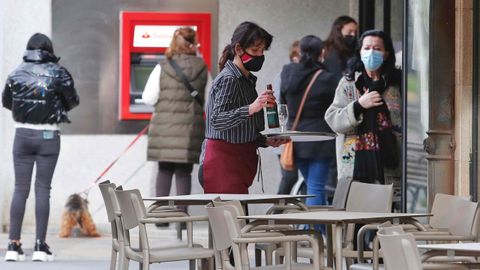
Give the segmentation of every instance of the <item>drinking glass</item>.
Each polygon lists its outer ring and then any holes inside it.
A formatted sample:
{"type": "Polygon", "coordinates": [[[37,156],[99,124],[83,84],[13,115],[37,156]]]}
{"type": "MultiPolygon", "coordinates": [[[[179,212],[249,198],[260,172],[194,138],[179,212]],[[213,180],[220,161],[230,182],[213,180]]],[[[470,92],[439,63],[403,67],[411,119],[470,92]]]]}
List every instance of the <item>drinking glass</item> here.
{"type": "Polygon", "coordinates": [[[280,132],[282,132],[282,133],[286,131],[286,127],[288,120],[288,108],[286,104],[279,104],[278,107],[278,113],[280,128],[280,132]]]}

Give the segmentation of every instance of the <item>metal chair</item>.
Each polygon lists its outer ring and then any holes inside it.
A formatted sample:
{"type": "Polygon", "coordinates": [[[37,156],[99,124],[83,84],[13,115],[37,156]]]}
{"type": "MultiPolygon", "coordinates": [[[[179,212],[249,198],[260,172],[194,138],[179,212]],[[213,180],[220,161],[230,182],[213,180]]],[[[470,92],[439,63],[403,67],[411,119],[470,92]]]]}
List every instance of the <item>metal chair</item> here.
{"type": "MultiPolygon", "coordinates": [[[[261,263],[261,256],[262,250],[265,254],[265,265],[273,265],[273,252],[279,247],[277,244],[267,243],[255,243],[255,265],[260,267],[261,263]]],[[[234,206],[237,211],[238,215],[246,215],[244,209],[242,205],[239,201],[221,201],[220,198],[215,198],[212,202],[214,206],[220,206],[229,205],[234,206]]],[[[293,227],[289,225],[270,225],[268,226],[258,226],[254,228],[255,232],[275,231],[279,231],[293,230],[293,227]]],[[[246,225],[246,220],[237,220],[242,228],[246,225]]]]}
{"type": "MultiPolygon", "coordinates": [[[[117,260],[121,262],[124,261],[124,242],[123,238],[121,221],[120,216],[120,212],[117,200],[113,191],[117,188],[120,190],[123,188],[120,186],[118,187],[113,183],[108,180],[105,181],[100,183],[99,186],[102,196],[107,214],[108,220],[111,226],[112,242],[112,249],[110,266],[110,270],[115,270],[116,268],[117,260]]],[[[160,213],[167,213],[171,216],[189,216],[185,213],[175,208],[171,207],[163,207],[159,208],[155,208],[153,212],[146,215],[155,217],[160,213]]],[[[119,264],[121,268],[121,263],[119,263],[119,264]]]]}
{"type": "Polygon", "coordinates": [[[469,268],[461,264],[449,263],[437,263],[433,264],[427,263],[422,264],[417,247],[415,238],[413,234],[404,233],[401,226],[393,226],[391,227],[380,227],[377,233],[378,238],[380,242],[382,252],[385,265],[389,270],[409,270],[432,269],[467,269],[469,268]]]}
{"type": "Polygon", "coordinates": [[[214,245],[215,250],[220,254],[220,258],[217,262],[217,269],[233,269],[237,270],[252,269],[323,269],[323,245],[318,238],[307,235],[290,235],[280,232],[259,233],[251,232],[242,228],[237,220],[239,213],[235,206],[231,205],[215,206],[211,203],[206,206],[206,208],[212,230],[214,245]],[[263,243],[282,244],[286,254],[285,259],[285,264],[281,265],[273,265],[261,267],[250,267],[247,246],[250,243],[263,243]],[[297,241],[308,241],[311,246],[314,253],[319,255],[313,257],[313,264],[304,264],[296,262],[296,258],[292,257],[292,245],[296,245],[297,241]],[[228,251],[231,246],[235,266],[231,264],[228,251]]]}
{"type": "Polygon", "coordinates": [[[207,260],[209,267],[213,267],[213,259],[214,253],[212,249],[204,248],[193,244],[193,240],[192,221],[206,221],[207,217],[179,216],[173,216],[179,213],[154,213],[148,214],[144,204],[139,190],[121,190],[117,188],[114,192],[117,199],[120,212],[122,230],[124,241],[125,262],[122,269],[128,269],[129,261],[132,260],[139,262],[144,270],[149,269],[150,263],[158,263],[172,261],[189,260],[191,270],[195,268],[195,260],[207,260]],[[180,246],[172,246],[155,249],[150,248],[146,225],[159,222],[187,222],[187,243],[180,246]],[[137,248],[132,246],[130,236],[130,230],[139,227],[139,247],[137,248]]]}

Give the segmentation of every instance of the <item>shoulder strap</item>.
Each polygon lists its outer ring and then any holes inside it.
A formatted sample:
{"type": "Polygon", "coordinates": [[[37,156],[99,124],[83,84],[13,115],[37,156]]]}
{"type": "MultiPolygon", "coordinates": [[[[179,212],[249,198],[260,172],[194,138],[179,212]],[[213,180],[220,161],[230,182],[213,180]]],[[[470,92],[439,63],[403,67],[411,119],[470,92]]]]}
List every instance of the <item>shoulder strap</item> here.
{"type": "Polygon", "coordinates": [[[305,91],[303,96],[299,107],[293,124],[291,129],[292,131],[296,129],[299,122],[302,111],[306,101],[306,98],[311,89],[312,86],[316,79],[320,74],[322,71],[322,69],[319,69],[313,76],[308,85],[305,91]]]}
{"type": "Polygon", "coordinates": [[[186,76],[181,70],[181,69],[176,62],[172,59],[167,59],[167,60],[169,63],[174,69],[178,77],[180,77],[182,81],[185,86],[189,91],[191,96],[197,101],[199,105],[203,108],[203,101],[198,91],[193,88],[193,87],[189,82],[186,76]]]}

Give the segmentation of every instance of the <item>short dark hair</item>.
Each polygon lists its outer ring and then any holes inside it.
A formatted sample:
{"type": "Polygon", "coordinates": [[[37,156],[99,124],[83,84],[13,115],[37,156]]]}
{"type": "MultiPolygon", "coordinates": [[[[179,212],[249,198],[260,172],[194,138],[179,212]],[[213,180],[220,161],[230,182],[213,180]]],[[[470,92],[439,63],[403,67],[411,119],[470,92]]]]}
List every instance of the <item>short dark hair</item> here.
{"type": "Polygon", "coordinates": [[[235,55],[234,48],[237,43],[244,49],[245,49],[253,45],[258,41],[263,41],[265,45],[265,50],[268,50],[270,46],[273,39],[273,36],[264,29],[253,22],[245,21],[236,27],[232,36],[230,44],[225,47],[220,58],[219,63],[219,70],[222,70],[228,60],[233,60],[235,55]]]}
{"type": "Polygon", "coordinates": [[[34,50],[38,49],[42,50],[47,51],[53,54],[54,52],[52,42],[49,37],[41,33],[36,33],[32,35],[27,43],[26,49],[29,50],[34,50]]]}
{"type": "Polygon", "coordinates": [[[314,35],[307,35],[300,40],[300,44],[301,56],[300,63],[302,63],[306,65],[307,66],[312,66],[319,65],[319,58],[322,52],[323,48],[323,44],[322,40],[318,37],[314,35]]]}

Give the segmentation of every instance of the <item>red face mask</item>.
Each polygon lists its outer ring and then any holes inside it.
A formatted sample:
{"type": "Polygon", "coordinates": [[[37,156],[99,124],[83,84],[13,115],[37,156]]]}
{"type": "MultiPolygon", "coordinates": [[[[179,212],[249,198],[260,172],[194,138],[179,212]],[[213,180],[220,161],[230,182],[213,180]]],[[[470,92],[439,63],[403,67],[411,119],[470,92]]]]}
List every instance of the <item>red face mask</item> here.
{"type": "Polygon", "coordinates": [[[252,71],[254,72],[258,71],[262,68],[265,57],[264,55],[258,56],[254,56],[245,51],[245,52],[240,58],[244,66],[248,71],[252,71]]]}

